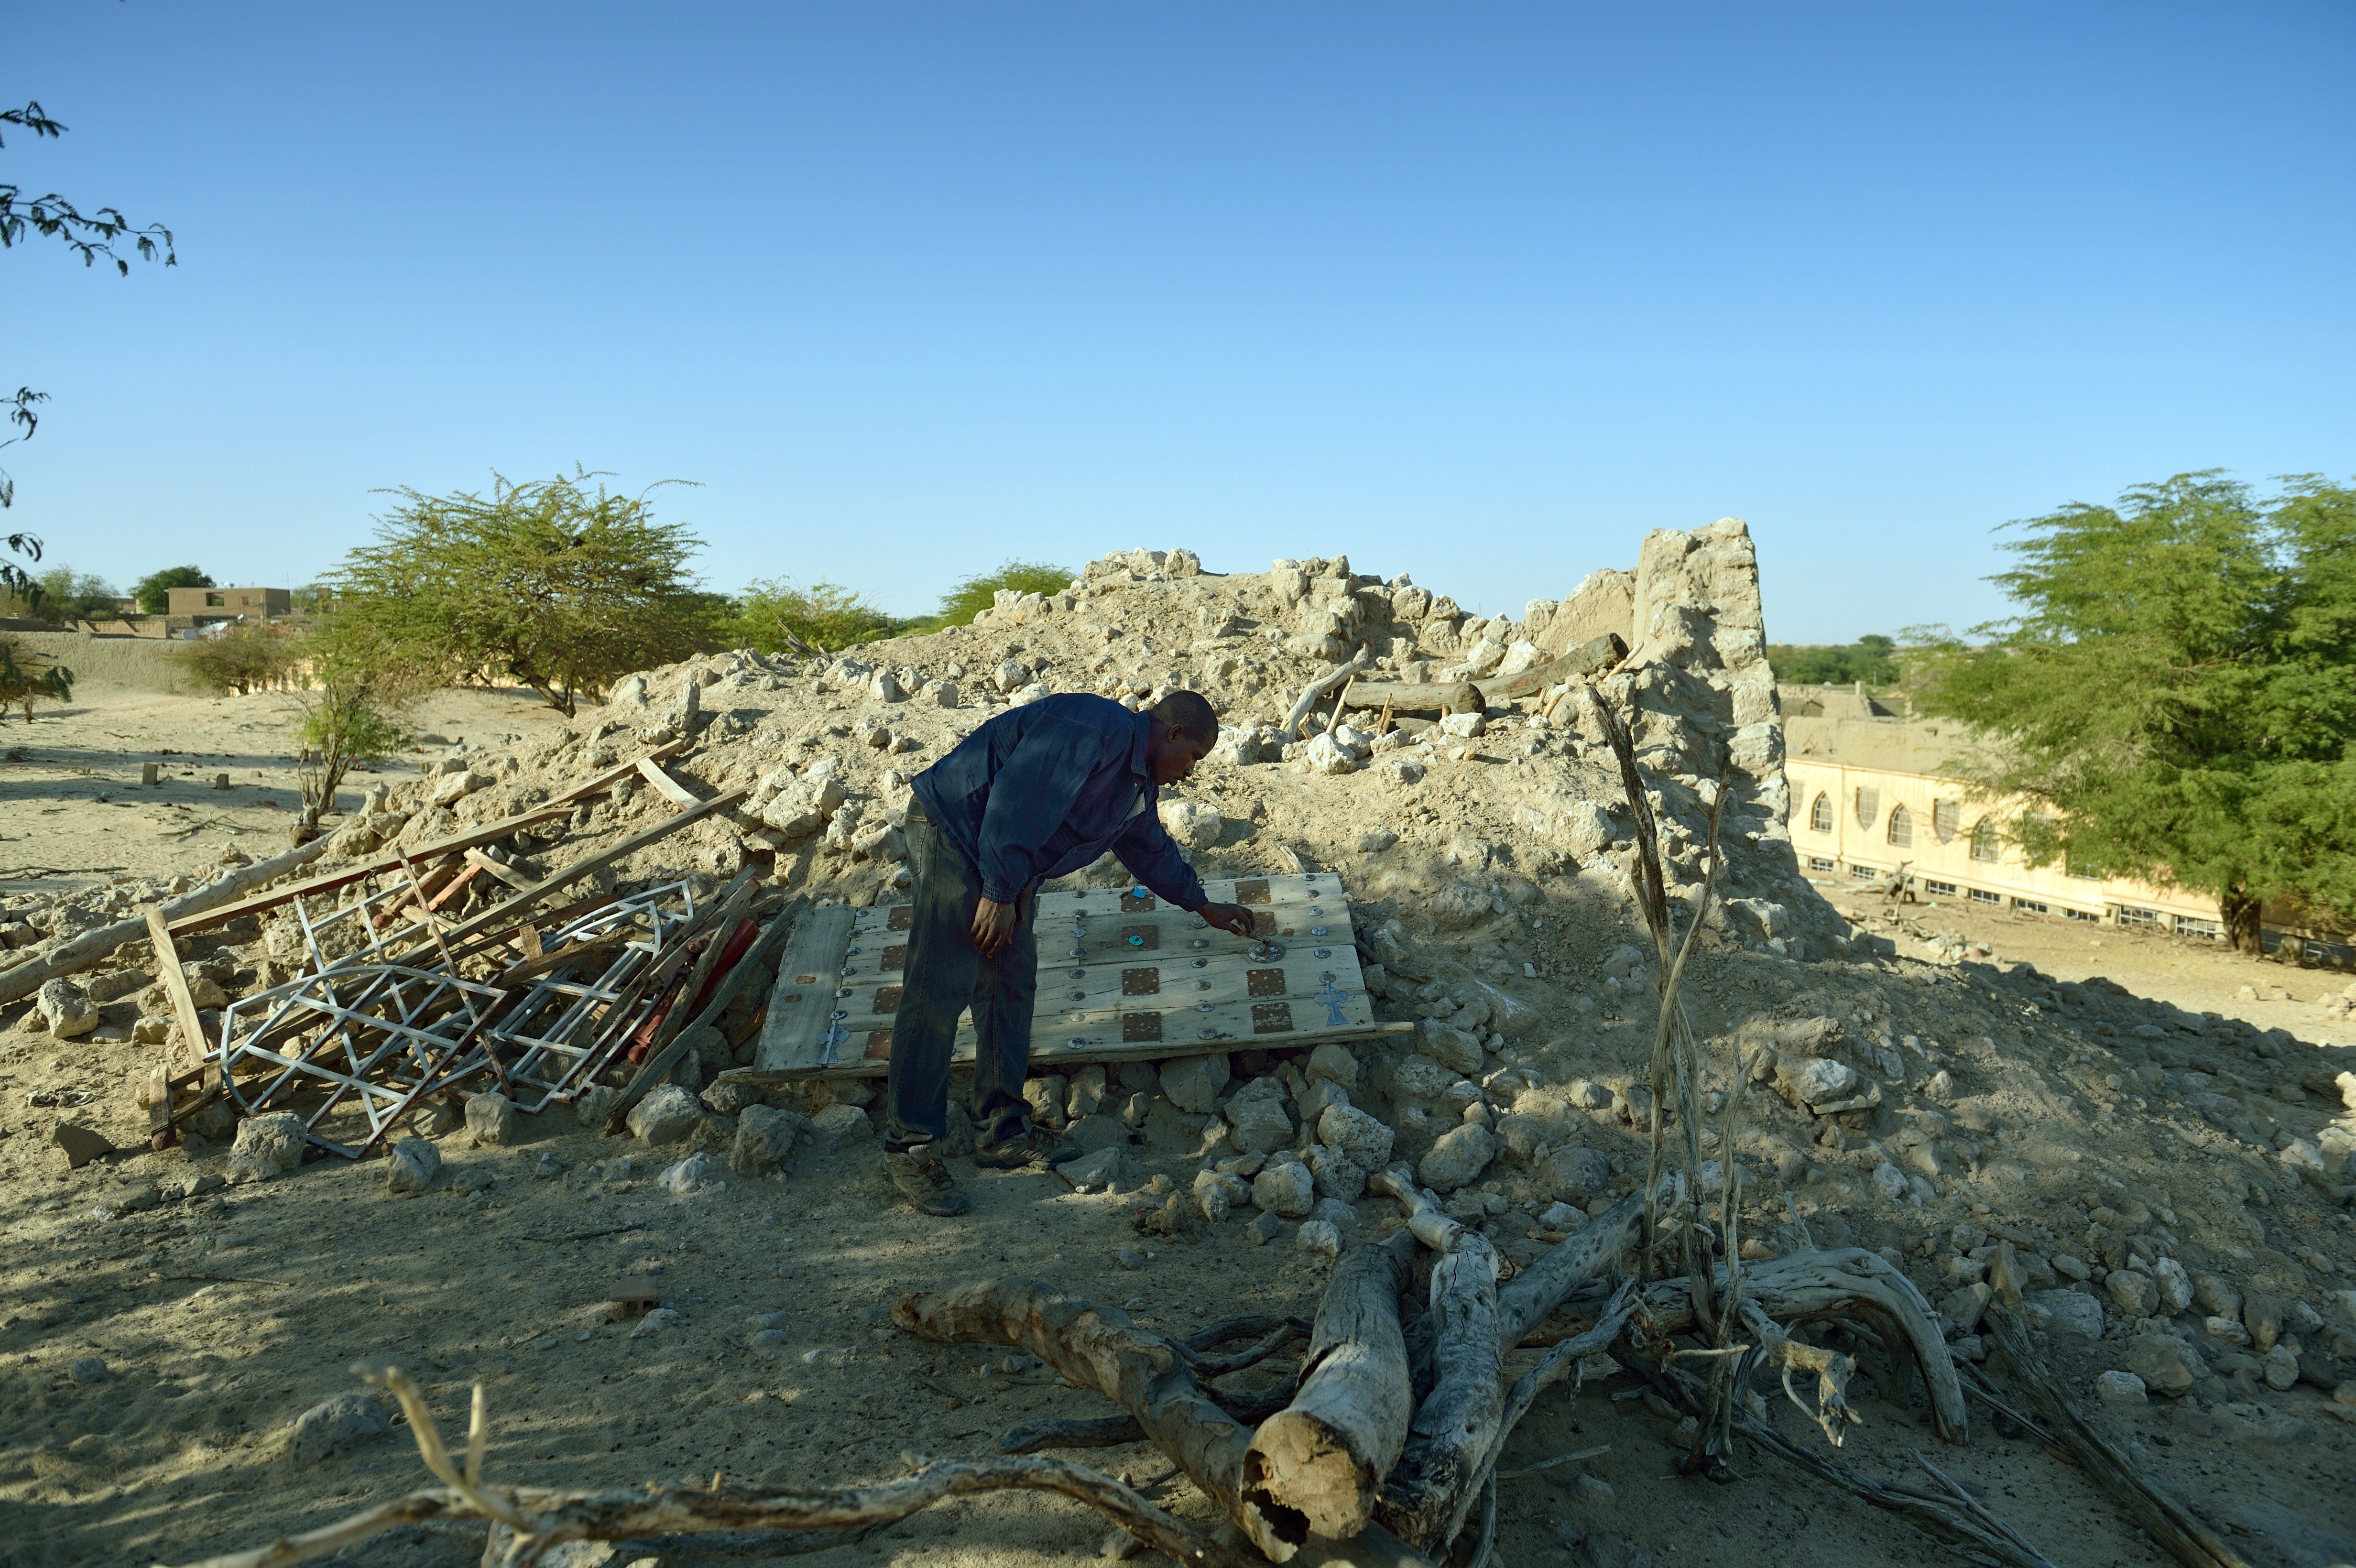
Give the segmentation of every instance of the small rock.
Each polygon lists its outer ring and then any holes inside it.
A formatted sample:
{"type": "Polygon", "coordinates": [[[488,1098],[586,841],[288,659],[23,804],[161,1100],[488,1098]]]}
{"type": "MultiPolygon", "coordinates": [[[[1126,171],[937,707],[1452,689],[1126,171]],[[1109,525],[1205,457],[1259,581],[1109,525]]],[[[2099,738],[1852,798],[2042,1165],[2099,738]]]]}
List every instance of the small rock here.
{"type": "Polygon", "coordinates": [[[1418,1164],[1418,1179],[1436,1192],[1451,1192],[1476,1179],[1494,1157],[1498,1144],[1490,1130],[1475,1124],[1463,1124],[1441,1135],[1418,1164]]]}
{"type": "Polygon", "coordinates": [[[2104,1282],[2105,1289],[2124,1317],[2131,1320],[2151,1316],[2158,1300],[2157,1286],[2150,1277],[2130,1269],[2120,1268],[2111,1270],[2104,1282]]]}
{"type": "Polygon", "coordinates": [[[77,1385],[92,1385],[107,1381],[111,1376],[110,1369],[102,1358],[95,1356],[85,1356],[74,1360],[68,1368],[68,1377],[77,1385]]]}
{"type": "Polygon", "coordinates": [[[1911,1189],[1905,1175],[1890,1163],[1883,1162],[1876,1167],[1870,1174],[1869,1182],[1877,1195],[1890,1202],[1902,1201],[1909,1194],[1911,1189]]]}
{"type": "Polygon", "coordinates": [[[2168,1335],[2148,1333],[2136,1335],[2128,1343],[2123,1370],[2136,1375],[2147,1389],[2170,1397],[2180,1397],[2190,1390],[2200,1372],[2196,1360],[2183,1343],[2168,1335]]]}
{"type": "Polygon", "coordinates": [[[648,1311],[633,1328],[629,1337],[634,1339],[664,1334],[677,1328],[682,1321],[681,1316],[676,1309],[659,1307],[648,1311]]]}
{"type": "Polygon", "coordinates": [[[724,1185],[726,1177],[725,1168],[720,1160],[709,1151],[699,1151],[666,1168],[658,1179],[658,1184],[663,1191],[674,1197],[685,1197],[701,1193],[708,1189],[724,1185]]]}
{"type": "Polygon", "coordinates": [[[1160,805],[1160,818],[1170,837],[1184,848],[1200,850],[1211,848],[1218,843],[1222,829],[1222,817],[1218,806],[1203,803],[1166,800],[1160,805]]]}
{"type": "Polygon", "coordinates": [[[76,1124],[60,1122],[53,1130],[52,1139],[67,1157],[70,1168],[79,1169],[93,1161],[113,1152],[114,1146],[101,1134],[93,1129],[76,1124]]]}
{"type": "Polygon", "coordinates": [[[2091,1267],[2074,1255],[2064,1253],[2055,1253],[2051,1259],[2051,1264],[2057,1275],[2076,1282],[2085,1282],[2091,1278],[2091,1267]]]}
{"type": "Polygon", "coordinates": [[[2278,1304],[2272,1298],[2256,1291],[2245,1292],[2241,1320],[2250,1335],[2253,1346],[2262,1354],[2273,1348],[2281,1331],[2281,1313],[2278,1304]]]}
{"type": "Polygon", "coordinates": [[[519,1125],[519,1115],[512,1102],[504,1095],[493,1090],[467,1096],[465,1115],[466,1127],[475,1144],[480,1147],[499,1147],[512,1143],[519,1125]]]}
{"type": "Polygon", "coordinates": [[[404,1137],[391,1147],[386,1181],[387,1191],[396,1194],[412,1194],[424,1191],[433,1185],[442,1168],[442,1157],[437,1147],[428,1140],[404,1137]]]}
{"type": "Polygon", "coordinates": [[[550,1179],[560,1178],[564,1174],[565,1167],[552,1151],[542,1151],[536,1163],[533,1173],[536,1179],[550,1179]]]}
{"type": "MultiPolygon", "coordinates": [[[[1232,1138],[1235,1148],[1243,1153],[1268,1153],[1289,1146],[1293,1140],[1293,1124],[1277,1093],[1237,1093],[1229,1101],[1225,1113],[1233,1128],[1232,1138]]],[[[1259,1079],[1255,1083],[1274,1083],[1274,1079],[1259,1079]]]]}
{"type": "Polygon", "coordinates": [[[101,1018],[98,1007],[80,987],[65,978],[54,978],[43,984],[37,992],[35,1009],[49,1032],[59,1039],[77,1038],[90,1033],[97,1028],[101,1018]]]}
{"type": "Polygon", "coordinates": [[[2155,1264],[2154,1275],[2161,1314],[2172,1317],[2186,1311],[2192,1302],[2193,1285],[2182,1265],[2171,1258],[2162,1258],[2155,1264]]]}
{"type": "Polygon", "coordinates": [[[1215,1224],[1226,1220],[1234,1208],[1249,1199],[1250,1188],[1241,1178],[1226,1172],[1205,1170],[1196,1173],[1192,1189],[1198,1209],[1206,1221],[1215,1224]]]}
{"type": "Polygon", "coordinates": [[[2024,1298],[2024,1304],[2045,1312],[2054,1333],[2073,1335],[2089,1339],[2100,1339],[2104,1326],[2101,1304],[2093,1296],[2068,1288],[2029,1293],[2024,1298]]]}
{"type": "Polygon", "coordinates": [[[364,1394],[345,1392],[302,1412],[290,1424],[286,1443],[286,1457],[297,1467],[308,1468],[365,1440],[386,1434],[391,1426],[380,1405],[364,1394]]]}
{"type": "Polygon", "coordinates": [[[1357,1214],[1352,1203],[1329,1197],[1320,1199],[1311,1211],[1311,1217],[1333,1226],[1338,1233],[1345,1233],[1357,1223],[1357,1214]]]}
{"type": "Polygon", "coordinates": [[[1396,1136],[1392,1128],[1372,1115],[1347,1104],[1328,1105],[1318,1117],[1317,1131],[1319,1140],[1366,1172],[1383,1168],[1391,1157],[1396,1136]]]}
{"type": "Polygon", "coordinates": [[[1160,1072],[1161,1091],[1178,1110],[1198,1115],[1213,1111],[1219,1091],[1225,1087],[1232,1074],[1227,1056],[1218,1054],[1186,1058],[1165,1064],[1160,1072]]]}
{"type": "Polygon", "coordinates": [[[2298,1358],[2287,1346],[2278,1343],[2262,1356],[2262,1375],[2268,1387],[2277,1391],[2286,1391],[2299,1382],[2300,1373],[2298,1358]]]}
{"type": "Polygon", "coordinates": [[[1250,1189],[1252,1201],[1262,1211],[1294,1219],[1308,1214],[1314,1204],[1313,1176],[1303,1163],[1289,1159],[1282,1163],[1265,1167],[1254,1179],[1250,1189]]]}
{"type": "Polygon", "coordinates": [[[227,1175],[231,1183],[258,1182],[300,1168],[305,1141],[302,1119],[290,1113],[273,1113],[247,1118],[239,1125],[228,1163],[227,1175]]]}
{"type": "Polygon", "coordinates": [[[1460,1074],[1471,1074],[1479,1072],[1484,1058],[1484,1047],[1481,1036],[1440,1019],[1425,1019],[1419,1025],[1416,1039],[1417,1047],[1423,1055],[1460,1074]]]}
{"type": "Polygon", "coordinates": [[[1603,1192],[1612,1180],[1611,1158],[1600,1150],[1574,1145],[1558,1145],[1540,1162],[1539,1172],[1550,1180],[1553,1195],[1567,1201],[1582,1202],[1603,1192]]]}
{"type": "Polygon", "coordinates": [[[2240,1349],[2246,1349],[2251,1342],[2248,1331],[2237,1319],[2219,1315],[2211,1315],[2203,1320],[2204,1332],[2213,1340],[2240,1349]]]}
{"type": "Polygon", "coordinates": [[[1055,1172],[1070,1184],[1076,1191],[1084,1193],[1110,1190],[1119,1177],[1120,1167],[1120,1148],[1117,1146],[1106,1146],[1090,1154],[1055,1168],[1055,1172]]]}
{"type": "Polygon", "coordinates": [[[620,1090],[609,1085],[596,1085],[584,1092],[574,1103],[574,1112],[578,1125],[594,1130],[602,1130],[616,1100],[620,1097],[620,1090]]]}
{"type": "Polygon", "coordinates": [[[693,1094],[679,1084],[668,1083],[658,1086],[630,1110],[626,1122],[631,1133],[642,1142],[654,1147],[686,1138],[702,1120],[705,1112],[693,1094]]]}
{"type": "Polygon", "coordinates": [[[2100,1373],[2094,1381],[2094,1392],[2104,1403],[2115,1406],[2142,1405],[2147,1403],[2147,1386],[2142,1378],[2130,1371],[2113,1370],[2100,1373]]]}
{"type": "Polygon", "coordinates": [[[809,1124],[795,1113],[760,1104],[744,1105],[738,1116],[736,1136],[729,1159],[730,1169],[742,1178],[755,1179],[787,1171],[794,1144],[809,1124]]]}
{"type": "Polygon", "coordinates": [[[1354,1202],[1364,1193],[1369,1171],[1348,1156],[1324,1144],[1315,1144],[1311,1147],[1304,1158],[1312,1177],[1316,1189],[1325,1201],[1354,1202]]]}
{"type": "Polygon", "coordinates": [[[809,1130],[814,1146],[831,1153],[872,1136],[873,1125],[865,1109],[856,1105],[838,1102],[824,1108],[809,1120],[809,1130]]]}
{"type": "Polygon", "coordinates": [[[1335,1083],[1345,1089],[1355,1088],[1358,1081],[1359,1063],[1355,1055],[1344,1045],[1330,1041],[1319,1045],[1311,1053],[1305,1065],[1305,1076],[1312,1081],[1323,1080],[1335,1083]]]}
{"type": "Polygon", "coordinates": [[[1275,1238],[1281,1229],[1281,1221],[1273,1211],[1263,1209],[1245,1229],[1244,1240],[1250,1245],[1262,1245],[1275,1238]]]}
{"type": "Polygon", "coordinates": [[[1327,1222],[1313,1219],[1302,1222],[1296,1234],[1296,1245],[1301,1250],[1332,1258],[1339,1256],[1342,1246],[1340,1235],[1335,1227],[1327,1222]]]}

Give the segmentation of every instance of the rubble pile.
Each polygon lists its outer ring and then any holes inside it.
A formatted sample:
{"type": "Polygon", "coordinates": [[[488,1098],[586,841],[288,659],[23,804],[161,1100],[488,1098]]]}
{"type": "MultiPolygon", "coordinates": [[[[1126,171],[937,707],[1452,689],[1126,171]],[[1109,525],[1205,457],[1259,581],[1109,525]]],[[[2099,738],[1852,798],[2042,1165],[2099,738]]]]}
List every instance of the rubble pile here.
{"type": "MultiPolygon", "coordinates": [[[[1709,805],[1721,795],[1717,897],[1683,993],[1710,1063],[1704,1144],[1720,1182],[1740,1161],[1757,1253],[1857,1245],[1897,1266],[1937,1310],[1960,1358],[1976,1359],[1991,1260],[2008,1247],[2028,1287],[2029,1319],[2101,1372],[2102,1397],[2183,1399],[2230,1433],[2333,1435],[2356,1407],[2356,1221],[2351,1219],[2356,1054],[1954,952],[1916,958],[1835,912],[1798,873],[1751,541],[1732,521],[1645,539],[1634,571],[1603,571],[1515,618],[1473,616],[1404,575],[1377,579],[1334,557],[1217,576],[1184,549],[1107,556],[1056,595],[1008,595],[972,624],[799,661],[736,650],[629,677],[601,709],[541,746],[456,748],[413,780],[375,787],[313,869],[322,874],[523,818],[530,820],[439,913],[464,922],[584,858],[613,856],[576,891],[627,899],[669,887],[704,911],[734,878],[786,896],[870,907],[908,882],[900,827],[912,778],[988,716],[1058,691],[1097,691],[1140,708],[1171,688],[1201,690],[1222,712],[1221,744],[1191,782],[1164,795],[1162,818],[1205,878],[1330,869],[1344,881],[1376,1016],[1413,1030],[1379,1041],[1101,1066],[1031,1085],[1042,1116],[1086,1134],[1092,1179],[1141,1193],[1140,1224],[1170,1235],[1245,1227],[1248,1239],[1332,1253],[1357,1231],[1369,1175],[1403,1163],[1451,1218],[1526,1264],[1642,1186],[1649,1145],[1657,963],[1631,916],[1635,826],[1594,708],[1609,702],[1632,731],[1673,901],[1693,898],[1708,875],[1709,805]],[[1608,635],[1627,653],[1594,676],[1497,693],[1608,635]],[[1142,1187],[1148,1151],[1176,1147],[1196,1168],[1142,1187]],[[1398,693],[1470,688],[1474,699],[1417,714],[1398,693]],[[2343,1394],[2289,1412],[2281,1399],[2302,1383],[2343,1394]],[[611,784],[546,815],[582,779],[610,773],[611,784]],[[1715,1113],[1742,1093],[1731,1144],[1721,1147],[1715,1113]],[[733,796],[625,854],[635,836],[733,796]]],[[[626,1118],[632,1136],[681,1156],[666,1184],[771,1178],[868,1135],[866,1083],[744,1084],[758,1040],[756,984],[721,1027],[699,1031],[626,1118]]],[[[204,1017],[348,955],[285,905],[192,944],[187,980],[204,1017]]],[[[131,965],[44,987],[28,1024],[66,1040],[110,1029],[161,1043],[180,1030],[168,988],[131,965]]],[[[50,944],[121,917],[165,890],[131,883],[45,912],[50,944]]],[[[645,1065],[612,1057],[565,1092],[601,1126],[645,1065]]],[[[1126,880],[1109,861],[1068,879],[1076,887],[1126,880]]],[[[502,1108],[485,1104],[478,1136],[496,1144],[502,1108]]],[[[414,1113],[455,1126],[448,1099],[414,1113]]]]}

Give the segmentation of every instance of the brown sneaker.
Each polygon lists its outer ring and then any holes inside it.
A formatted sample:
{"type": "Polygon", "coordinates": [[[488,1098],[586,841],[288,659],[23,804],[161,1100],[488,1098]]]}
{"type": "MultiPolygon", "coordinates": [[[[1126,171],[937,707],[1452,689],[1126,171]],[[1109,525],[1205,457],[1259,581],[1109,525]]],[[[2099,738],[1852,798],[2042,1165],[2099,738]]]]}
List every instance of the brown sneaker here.
{"type": "Polygon", "coordinates": [[[932,1144],[926,1142],[902,1152],[886,1150],[884,1159],[886,1175],[916,1210],[943,1218],[963,1214],[969,1208],[969,1197],[959,1189],[932,1144]]]}
{"type": "Polygon", "coordinates": [[[1017,1137],[1001,1143],[979,1145],[975,1157],[976,1164],[991,1168],[1046,1170],[1078,1157],[1082,1151],[1076,1142],[1033,1123],[1017,1137]]]}

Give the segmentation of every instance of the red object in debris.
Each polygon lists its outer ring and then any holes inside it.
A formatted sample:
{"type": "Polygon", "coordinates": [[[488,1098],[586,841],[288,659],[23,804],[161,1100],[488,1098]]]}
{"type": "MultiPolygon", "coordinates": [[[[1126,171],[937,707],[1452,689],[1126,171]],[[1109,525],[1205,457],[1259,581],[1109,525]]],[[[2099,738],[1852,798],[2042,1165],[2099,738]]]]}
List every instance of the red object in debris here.
{"type": "MultiPolygon", "coordinates": [[[[757,940],[759,927],[749,916],[739,923],[723,950],[720,959],[690,1007],[691,1017],[701,1012],[715,987],[757,940]]],[[[644,1063],[671,1009],[679,1003],[679,989],[685,984],[685,974],[675,976],[656,1010],[634,1033],[626,1057],[634,1066],[644,1063]]],[[[701,939],[689,950],[700,951],[701,939]]]]}

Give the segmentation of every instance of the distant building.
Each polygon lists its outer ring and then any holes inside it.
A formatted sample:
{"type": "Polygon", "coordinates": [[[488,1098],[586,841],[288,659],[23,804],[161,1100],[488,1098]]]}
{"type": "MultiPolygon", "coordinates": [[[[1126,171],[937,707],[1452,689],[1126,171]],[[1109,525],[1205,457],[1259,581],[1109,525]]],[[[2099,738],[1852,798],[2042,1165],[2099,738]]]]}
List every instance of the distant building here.
{"type": "Polygon", "coordinates": [[[1794,715],[1786,709],[1786,767],[1793,808],[1792,840],[1803,871],[1815,879],[1858,883],[1862,891],[1904,865],[1924,894],[1972,905],[2131,929],[2214,938],[2222,935],[2217,901],[2200,893],[2158,889],[2136,880],[2076,875],[2059,864],[2032,867],[2004,829],[2027,803],[1973,801],[1961,780],[1938,770],[1965,748],[1938,722],[1794,715]]]}
{"type": "Polygon", "coordinates": [[[291,591],[274,588],[208,588],[175,587],[167,590],[167,612],[169,615],[217,619],[243,617],[259,620],[286,616],[292,613],[291,591]]]}

